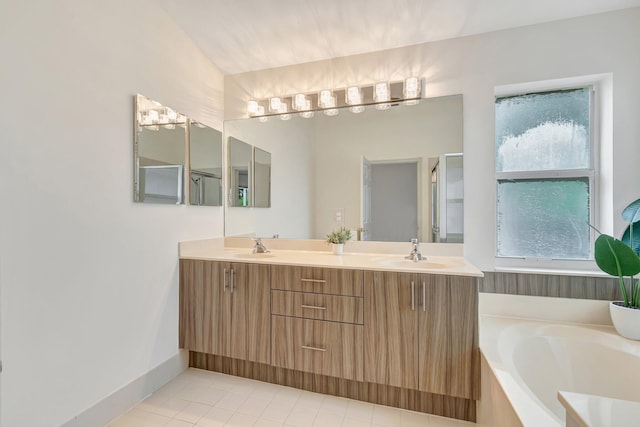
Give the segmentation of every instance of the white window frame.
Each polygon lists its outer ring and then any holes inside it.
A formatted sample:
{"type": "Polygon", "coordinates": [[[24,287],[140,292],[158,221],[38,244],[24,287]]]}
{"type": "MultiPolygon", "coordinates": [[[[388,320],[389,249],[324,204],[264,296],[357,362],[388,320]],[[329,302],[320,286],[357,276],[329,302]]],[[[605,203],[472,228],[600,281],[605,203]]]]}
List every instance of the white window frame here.
{"type": "MultiPolygon", "coordinates": [[[[590,164],[588,169],[577,169],[513,172],[495,172],[495,270],[512,271],[547,271],[559,273],[592,273],[596,275],[601,275],[593,259],[593,243],[597,233],[592,229],[590,233],[590,252],[589,259],[564,259],[523,257],[498,255],[498,201],[497,196],[498,182],[508,180],[571,178],[589,178],[590,210],[589,214],[591,225],[599,228],[600,178],[599,168],[600,164],[600,125],[599,121],[601,104],[600,93],[600,75],[582,78],[576,78],[496,87],[494,94],[494,115],[495,113],[495,100],[502,97],[584,88],[588,87],[590,95],[590,164]]],[[[496,149],[494,141],[494,159],[496,149]]]]}

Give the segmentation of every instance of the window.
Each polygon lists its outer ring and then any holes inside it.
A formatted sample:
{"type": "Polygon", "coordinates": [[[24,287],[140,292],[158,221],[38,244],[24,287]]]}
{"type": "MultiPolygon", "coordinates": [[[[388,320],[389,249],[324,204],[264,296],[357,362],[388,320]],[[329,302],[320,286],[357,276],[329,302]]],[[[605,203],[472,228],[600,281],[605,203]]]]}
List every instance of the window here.
{"type": "Polygon", "coordinates": [[[578,88],[496,97],[495,104],[496,135],[495,148],[497,191],[497,257],[508,257],[546,259],[586,260],[591,258],[592,233],[588,224],[593,222],[594,204],[594,145],[592,135],[592,86],[578,88]]]}

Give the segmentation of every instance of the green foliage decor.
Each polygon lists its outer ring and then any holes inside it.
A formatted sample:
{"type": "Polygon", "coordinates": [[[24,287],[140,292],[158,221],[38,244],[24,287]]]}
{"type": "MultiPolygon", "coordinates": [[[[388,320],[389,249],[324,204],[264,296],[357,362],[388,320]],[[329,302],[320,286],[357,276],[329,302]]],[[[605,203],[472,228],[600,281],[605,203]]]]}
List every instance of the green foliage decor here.
{"type": "Polygon", "coordinates": [[[333,231],[327,235],[326,240],[327,243],[336,244],[343,244],[352,238],[351,230],[345,227],[341,227],[337,230],[333,231]]]}
{"type": "Polygon", "coordinates": [[[639,279],[633,277],[640,272],[640,198],[628,205],[622,212],[622,218],[629,223],[620,241],[610,235],[602,234],[596,239],[594,247],[594,257],[599,268],[607,274],[618,277],[625,307],[631,307],[640,308],[640,288],[639,279]],[[630,286],[628,290],[625,282],[624,277],[629,277],[630,286]]]}

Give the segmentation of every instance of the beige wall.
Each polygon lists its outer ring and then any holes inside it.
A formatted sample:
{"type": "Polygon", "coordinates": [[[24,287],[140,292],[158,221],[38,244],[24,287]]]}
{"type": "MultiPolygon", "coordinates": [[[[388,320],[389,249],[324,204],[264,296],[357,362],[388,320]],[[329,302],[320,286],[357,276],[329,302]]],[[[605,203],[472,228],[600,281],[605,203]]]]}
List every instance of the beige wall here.
{"type": "MultiPolygon", "coordinates": [[[[459,94],[464,95],[465,213],[465,256],[483,270],[494,268],[495,238],[494,121],[494,90],[495,86],[606,73],[612,74],[611,99],[612,126],[605,125],[602,129],[615,137],[613,149],[605,147],[601,159],[608,161],[614,171],[601,182],[604,196],[601,200],[605,207],[600,217],[606,219],[612,210],[617,213],[630,201],[638,196],[637,186],[629,183],[640,183],[640,122],[636,119],[640,108],[640,57],[637,53],[637,42],[640,38],[640,8],[620,11],[532,26],[366,54],[225,77],[225,119],[244,118],[247,99],[314,91],[328,87],[337,88],[356,83],[363,84],[385,79],[396,80],[412,75],[424,78],[426,85],[423,92],[425,97],[459,94]]],[[[623,225],[616,214],[615,231],[620,232],[623,225]]]]}

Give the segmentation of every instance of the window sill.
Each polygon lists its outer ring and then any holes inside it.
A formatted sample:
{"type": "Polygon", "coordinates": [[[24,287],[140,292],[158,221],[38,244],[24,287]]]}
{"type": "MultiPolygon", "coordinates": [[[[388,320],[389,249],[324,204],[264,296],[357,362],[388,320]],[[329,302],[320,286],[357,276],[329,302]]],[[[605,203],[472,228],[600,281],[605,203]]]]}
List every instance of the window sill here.
{"type": "Polygon", "coordinates": [[[520,258],[505,258],[495,257],[494,271],[501,272],[558,275],[578,276],[601,277],[613,277],[599,270],[594,260],[581,261],[575,260],[526,259],[520,258]]]}

